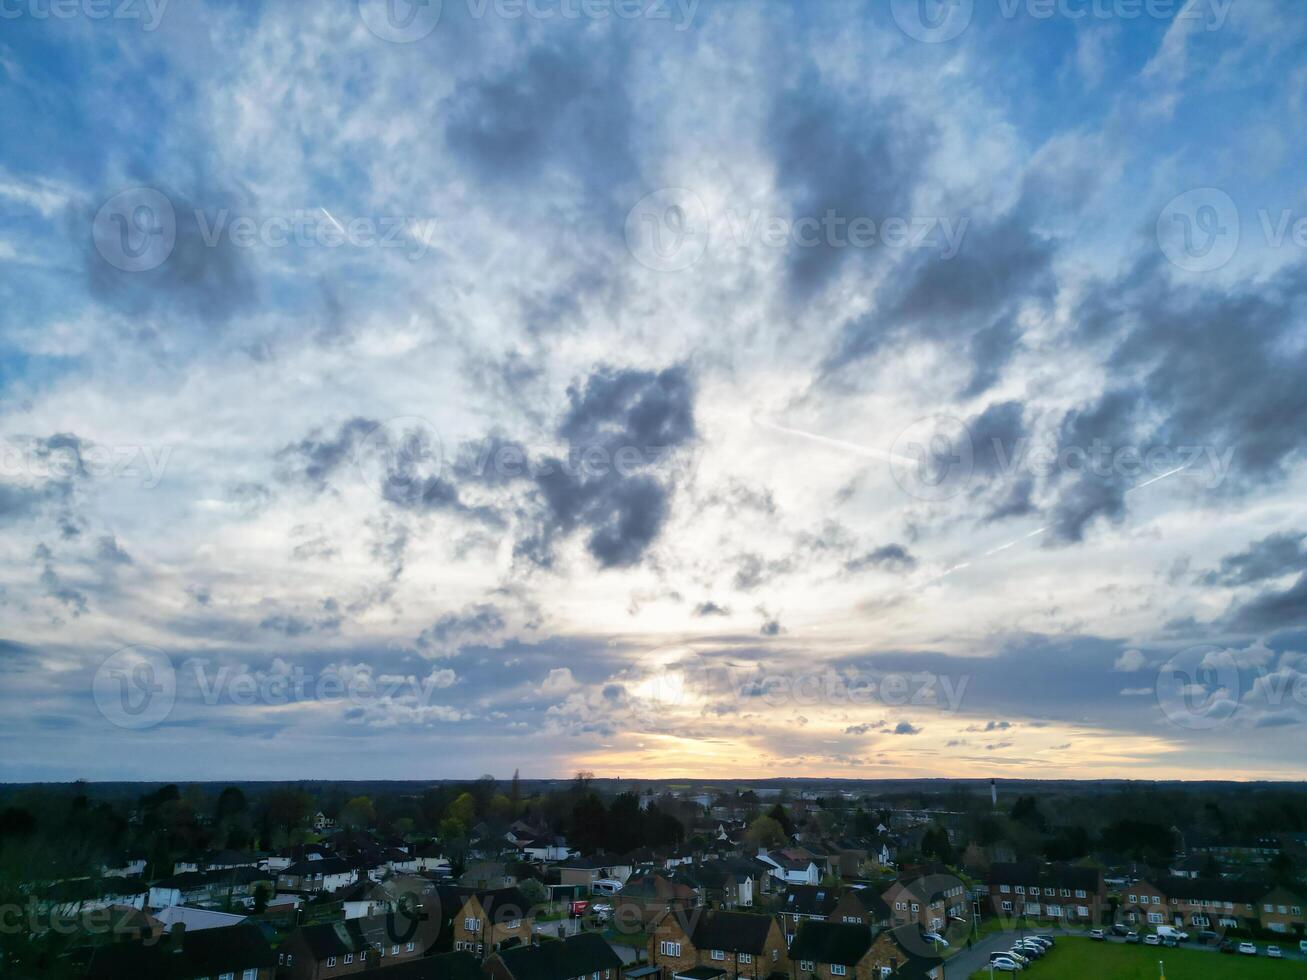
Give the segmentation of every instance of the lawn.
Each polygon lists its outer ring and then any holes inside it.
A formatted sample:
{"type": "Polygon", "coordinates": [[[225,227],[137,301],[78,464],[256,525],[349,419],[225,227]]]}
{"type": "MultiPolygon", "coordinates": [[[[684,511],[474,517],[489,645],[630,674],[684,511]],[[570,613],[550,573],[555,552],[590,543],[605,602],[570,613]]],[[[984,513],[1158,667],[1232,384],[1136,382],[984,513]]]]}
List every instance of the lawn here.
{"type": "MultiPolygon", "coordinates": [[[[1203,951],[1105,943],[1076,938],[1058,938],[1054,950],[1016,976],[1022,980],[1159,980],[1158,960],[1164,962],[1166,980],[1261,980],[1265,978],[1307,978],[1307,967],[1300,962],[1267,959],[1263,953],[1256,958],[1203,951]]],[[[972,980],[989,980],[988,969],[973,974],[972,980]]],[[[994,976],[1010,980],[1009,975],[996,972],[994,976]]]]}

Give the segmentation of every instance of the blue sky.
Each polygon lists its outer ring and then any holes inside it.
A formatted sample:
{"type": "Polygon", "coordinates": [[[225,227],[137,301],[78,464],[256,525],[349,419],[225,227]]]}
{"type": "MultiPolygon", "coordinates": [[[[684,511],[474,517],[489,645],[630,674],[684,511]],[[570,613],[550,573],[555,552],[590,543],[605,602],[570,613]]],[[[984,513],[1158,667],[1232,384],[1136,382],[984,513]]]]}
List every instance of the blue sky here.
{"type": "Polygon", "coordinates": [[[28,748],[0,762],[0,778],[454,777],[490,772],[713,775],[1302,777],[1300,728],[1307,719],[1307,529],[1303,488],[1307,188],[1302,179],[1307,19],[1296,5],[1258,0],[904,0],[811,4],[621,0],[472,0],[314,5],[80,2],[62,8],[21,0],[0,21],[0,619],[0,734],[28,748]]]}

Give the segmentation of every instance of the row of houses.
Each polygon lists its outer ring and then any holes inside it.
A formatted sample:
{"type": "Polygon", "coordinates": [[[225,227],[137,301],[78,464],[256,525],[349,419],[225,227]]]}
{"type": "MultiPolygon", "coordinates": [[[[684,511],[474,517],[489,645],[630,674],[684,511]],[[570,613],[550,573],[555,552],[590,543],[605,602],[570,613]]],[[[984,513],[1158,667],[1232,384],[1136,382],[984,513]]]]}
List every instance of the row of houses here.
{"type": "Polygon", "coordinates": [[[763,980],[775,977],[796,980],[848,980],[877,980],[881,978],[945,980],[945,966],[914,924],[890,929],[878,924],[804,919],[791,940],[786,937],[780,917],[752,913],[702,909],[688,914],[680,911],[667,912],[654,925],[648,947],[649,964],[660,980],[763,980]]]}
{"type": "Polygon", "coordinates": [[[1123,897],[1122,911],[1128,922],[1154,925],[1163,924],[1200,929],[1256,929],[1285,933],[1301,932],[1307,928],[1303,898],[1284,887],[1255,882],[1205,878],[1164,877],[1151,881],[1144,880],[1129,886],[1123,897]]]}

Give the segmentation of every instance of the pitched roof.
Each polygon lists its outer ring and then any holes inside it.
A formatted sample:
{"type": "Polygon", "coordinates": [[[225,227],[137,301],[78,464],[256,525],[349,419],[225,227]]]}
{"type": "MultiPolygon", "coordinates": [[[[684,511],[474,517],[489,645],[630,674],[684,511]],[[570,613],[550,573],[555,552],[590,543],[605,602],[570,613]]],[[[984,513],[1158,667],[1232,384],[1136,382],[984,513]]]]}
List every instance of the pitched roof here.
{"type": "Polygon", "coordinates": [[[599,933],[581,933],[566,939],[519,946],[501,951],[497,955],[515,980],[568,980],[609,969],[620,969],[623,961],[599,933]]]}
{"type": "Polygon", "coordinates": [[[1188,901],[1195,900],[1199,901],[1206,900],[1229,902],[1233,904],[1254,904],[1272,888],[1268,883],[1206,878],[1164,877],[1144,883],[1150,883],[1167,897],[1188,901]]]}
{"type": "Polygon", "coordinates": [[[1035,861],[992,864],[988,877],[990,884],[998,883],[1062,887],[1094,891],[1098,889],[1101,878],[1098,869],[1062,864],[1043,865],[1035,861]]]}
{"type": "Polygon", "coordinates": [[[813,920],[809,919],[801,923],[790,950],[791,959],[830,964],[856,965],[872,946],[873,933],[870,926],[813,920]]]}
{"type": "Polygon", "coordinates": [[[786,890],[781,910],[784,914],[810,916],[827,917],[840,898],[838,889],[822,885],[791,885],[786,890]]]}
{"type": "Polygon", "coordinates": [[[471,953],[457,951],[405,962],[400,964],[377,967],[350,975],[365,980],[483,980],[480,965],[471,953]]]}
{"type": "Polygon", "coordinates": [[[718,910],[705,912],[700,910],[691,933],[691,939],[698,950],[711,949],[758,954],[763,952],[766,939],[774,921],[770,915],[718,910]]]}
{"type": "Polygon", "coordinates": [[[125,977],[148,977],[152,980],[187,980],[200,976],[217,976],[224,973],[240,973],[249,968],[275,968],[276,957],[259,926],[246,922],[229,928],[205,930],[181,935],[179,951],[177,938],[170,934],[151,946],[135,942],[119,942],[99,948],[92,955],[87,974],[89,980],[120,980],[125,977]]]}

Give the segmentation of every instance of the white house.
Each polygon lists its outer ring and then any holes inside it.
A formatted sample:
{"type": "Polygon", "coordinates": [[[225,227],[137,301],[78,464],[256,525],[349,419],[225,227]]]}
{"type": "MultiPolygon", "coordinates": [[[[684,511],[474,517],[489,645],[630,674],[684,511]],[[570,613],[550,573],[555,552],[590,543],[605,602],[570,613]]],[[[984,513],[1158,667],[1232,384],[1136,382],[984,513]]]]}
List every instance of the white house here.
{"type": "Polygon", "coordinates": [[[801,856],[793,852],[783,850],[771,852],[760,851],[757,856],[758,860],[769,866],[773,877],[788,884],[806,884],[815,885],[820,883],[820,870],[816,862],[809,858],[801,856]]]}

